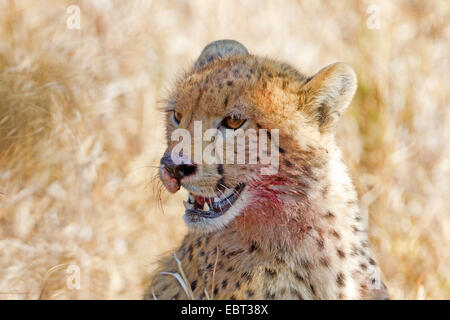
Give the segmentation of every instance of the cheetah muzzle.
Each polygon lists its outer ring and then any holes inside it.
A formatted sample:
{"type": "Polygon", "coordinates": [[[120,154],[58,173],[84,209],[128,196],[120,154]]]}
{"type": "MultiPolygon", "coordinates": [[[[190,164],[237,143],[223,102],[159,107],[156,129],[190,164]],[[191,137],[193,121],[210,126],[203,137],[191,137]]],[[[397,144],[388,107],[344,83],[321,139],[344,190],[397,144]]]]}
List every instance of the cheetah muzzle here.
{"type": "Polygon", "coordinates": [[[245,187],[245,183],[241,183],[232,189],[228,188],[226,190],[220,191],[221,196],[210,197],[206,197],[199,195],[194,195],[190,192],[187,201],[183,202],[186,210],[185,215],[193,222],[197,221],[202,218],[212,219],[217,218],[225,214],[234,204],[239,198],[241,194],[245,187]]]}

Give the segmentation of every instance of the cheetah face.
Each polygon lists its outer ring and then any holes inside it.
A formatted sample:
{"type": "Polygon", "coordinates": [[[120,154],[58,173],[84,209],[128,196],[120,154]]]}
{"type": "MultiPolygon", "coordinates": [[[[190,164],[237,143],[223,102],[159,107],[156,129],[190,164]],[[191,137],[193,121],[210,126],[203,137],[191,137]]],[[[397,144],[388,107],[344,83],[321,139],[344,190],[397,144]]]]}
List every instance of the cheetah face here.
{"type": "Polygon", "coordinates": [[[280,197],[290,197],[294,194],[305,195],[310,184],[320,183],[313,169],[323,165],[328,156],[327,146],[333,146],[333,125],[350,103],[356,88],[356,78],[352,69],[341,63],[330,65],[311,77],[306,77],[288,65],[271,60],[250,55],[242,45],[233,40],[222,40],[211,43],[203,50],[193,69],[178,81],[165,109],[168,148],[161,159],[159,174],[166,189],[173,193],[182,187],[190,192],[185,203],[185,221],[191,229],[208,232],[221,229],[233,223],[240,224],[238,217],[248,217],[256,213],[266,213],[273,206],[275,214],[279,214],[280,197]],[[242,149],[237,141],[229,148],[228,142],[237,140],[242,133],[245,137],[242,149]],[[254,136],[246,134],[255,132],[257,144],[250,143],[254,136]],[[293,186],[300,189],[292,190],[293,186]],[[238,159],[244,157],[243,162],[238,159]]]}
{"type": "MultiPolygon", "coordinates": [[[[170,192],[175,192],[182,187],[189,191],[188,198],[184,201],[185,211],[184,220],[191,229],[204,232],[214,231],[225,227],[248,206],[251,195],[250,188],[253,181],[258,177],[263,166],[258,163],[250,164],[229,163],[224,159],[216,162],[208,160],[206,150],[212,146],[212,153],[215,157],[221,147],[225,156],[227,150],[232,152],[233,160],[237,160],[239,144],[233,145],[231,149],[225,146],[230,146],[230,141],[236,142],[239,134],[245,135],[245,130],[256,128],[255,122],[240,106],[234,105],[230,108],[217,108],[213,114],[208,114],[198,110],[194,113],[189,113],[189,109],[178,108],[167,112],[167,120],[168,132],[171,137],[179,131],[184,132],[190,137],[198,130],[204,133],[210,130],[216,130],[213,142],[206,143],[203,140],[199,149],[204,158],[202,162],[195,157],[195,139],[189,140],[191,152],[187,156],[185,150],[177,151],[177,143],[170,139],[169,146],[161,160],[161,166],[159,172],[162,182],[170,192]],[[222,142],[218,144],[219,136],[222,142]]],[[[243,152],[246,159],[254,150],[247,144],[248,140],[244,140],[243,152]]]]}

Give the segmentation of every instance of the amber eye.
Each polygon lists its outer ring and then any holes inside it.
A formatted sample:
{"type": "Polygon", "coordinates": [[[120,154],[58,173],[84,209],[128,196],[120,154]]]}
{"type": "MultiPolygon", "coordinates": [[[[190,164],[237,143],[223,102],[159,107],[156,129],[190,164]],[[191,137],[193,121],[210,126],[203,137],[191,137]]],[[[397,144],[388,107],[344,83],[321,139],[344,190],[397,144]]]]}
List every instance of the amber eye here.
{"type": "Polygon", "coordinates": [[[180,112],[174,111],[173,114],[173,121],[178,125],[180,122],[182,118],[182,114],[180,112]]]}
{"type": "Polygon", "coordinates": [[[235,115],[231,115],[233,116],[229,116],[224,119],[223,124],[226,128],[233,129],[237,129],[239,128],[245,123],[246,119],[242,119],[235,115]]]}

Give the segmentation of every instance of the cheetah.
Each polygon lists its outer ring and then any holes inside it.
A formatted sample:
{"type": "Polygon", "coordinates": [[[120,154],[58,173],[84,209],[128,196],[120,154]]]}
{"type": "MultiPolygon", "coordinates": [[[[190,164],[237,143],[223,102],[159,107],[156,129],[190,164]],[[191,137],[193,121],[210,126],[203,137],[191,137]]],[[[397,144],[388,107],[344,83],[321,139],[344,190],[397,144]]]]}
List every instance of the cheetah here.
{"type": "MultiPolygon", "coordinates": [[[[353,98],[357,85],[356,75],[352,68],[343,63],[334,63],[307,77],[288,64],[250,54],[242,44],[233,40],[218,40],[206,46],[190,71],[180,79],[167,100],[166,117],[168,147],[161,160],[159,175],[166,189],[174,194],[182,187],[189,191],[184,219],[190,229],[178,249],[162,258],[156,271],[151,277],[145,295],[149,299],[389,299],[388,293],[372,255],[368,238],[366,214],[359,209],[357,195],[334,139],[334,126],[353,98]],[[262,175],[260,168],[267,164],[219,164],[197,163],[188,156],[177,162],[172,158],[175,142],[171,140],[171,132],[180,128],[193,132],[195,121],[201,121],[204,129],[211,128],[234,130],[266,129],[269,142],[273,130],[278,129],[279,168],[275,173],[262,175]]],[[[247,155],[254,150],[245,149],[247,155]]]]}

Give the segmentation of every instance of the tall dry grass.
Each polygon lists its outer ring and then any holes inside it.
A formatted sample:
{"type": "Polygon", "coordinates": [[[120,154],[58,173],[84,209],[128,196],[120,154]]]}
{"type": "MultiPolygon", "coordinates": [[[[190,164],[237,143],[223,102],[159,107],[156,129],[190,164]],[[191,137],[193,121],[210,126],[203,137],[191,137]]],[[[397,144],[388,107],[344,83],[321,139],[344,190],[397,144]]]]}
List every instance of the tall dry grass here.
{"type": "Polygon", "coordinates": [[[310,75],[330,62],[343,61],[353,66],[359,78],[359,87],[355,99],[340,125],[338,136],[360,195],[362,208],[370,213],[370,232],[376,255],[392,297],[397,299],[450,298],[450,116],[448,79],[450,50],[449,4],[446,0],[423,1],[245,1],[210,2],[204,1],[62,1],[2,0],[0,4],[0,298],[50,299],[59,298],[141,298],[143,283],[158,256],[178,244],[186,230],[181,218],[183,211],[181,201],[185,194],[167,195],[153,178],[164,144],[163,120],[157,109],[174,79],[190,66],[205,44],[215,39],[232,38],[243,42],[251,52],[288,61],[310,75]],[[66,29],[67,8],[72,3],[81,7],[81,30],[66,29]],[[381,9],[381,29],[368,29],[366,10],[373,3],[381,9]],[[73,288],[79,267],[80,288],[73,288]]]}

